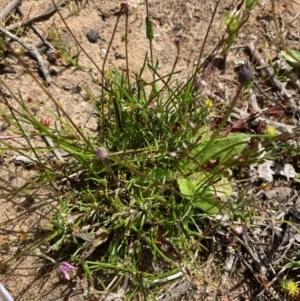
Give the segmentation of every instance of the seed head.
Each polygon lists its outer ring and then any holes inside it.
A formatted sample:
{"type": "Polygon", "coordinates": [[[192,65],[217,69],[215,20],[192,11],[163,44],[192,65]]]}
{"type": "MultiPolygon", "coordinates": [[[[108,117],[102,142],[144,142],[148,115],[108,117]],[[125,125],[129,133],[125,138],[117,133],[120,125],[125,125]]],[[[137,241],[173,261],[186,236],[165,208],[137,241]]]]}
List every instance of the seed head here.
{"type": "Polygon", "coordinates": [[[245,87],[249,85],[253,80],[253,76],[251,71],[247,66],[243,65],[238,73],[238,80],[241,86],[245,87]]]}
{"type": "Polygon", "coordinates": [[[17,57],[19,57],[23,55],[24,53],[24,49],[19,47],[18,48],[14,48],[13,51],[13,55],[17,57]]]}

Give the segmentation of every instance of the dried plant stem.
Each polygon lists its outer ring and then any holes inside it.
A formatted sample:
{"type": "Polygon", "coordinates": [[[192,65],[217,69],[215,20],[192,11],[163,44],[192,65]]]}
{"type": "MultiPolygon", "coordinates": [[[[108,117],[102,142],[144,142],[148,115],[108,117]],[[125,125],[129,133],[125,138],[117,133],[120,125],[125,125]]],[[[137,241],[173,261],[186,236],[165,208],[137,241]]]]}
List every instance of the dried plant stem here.
{"type": "Polygon", "coordinates": [[[130,85],[129,70],[129,64],[128,57],[129,59],[128,48],[128,32],[129,34],[128,26],[128,22],[129,16],[128,12],[128,8],[126,5],[125,12],[126,15],[125,20],[125,51],[126,69],[126,78],[128,82],[128,85],[130,85]]]}
{"type": "Polygon", "coordinates": [[[163,83],[164,84],[162,88],[155,94],[151,97],[149,97],[149,102],[148,100],[147,106],[151,105],[151,104],[153,101],[157,96],[157,95],[161,95],[162,92],[167,88],[170,81],[172,77],[175,73],[175,68],[178,62],[179,58],[180,49],[180,45],[178,43],[177,48],[177,52],[176,57],[174,63],[172,67],[172,69],[168,77],[167,81],[164,80],[157,72],[152,66],[149,66],[155,75],[159,76],[158,77],[163,83]]]}
{"type": "MultiPolygon", "coordinates": [[[[116,33],[117,28],[121,15],[122,8],[120,12],[117,17],[117,18],[110,41],[109,40],[109,44],[106,50],[105,56],[102,64],[102,68],[101,72],[102,76],[101,83],[102,88],[101,91],[101,99],[102,99],[101,103],[101,107],[102,125],[102,134],[101,139],[103,144],[104,143],[105,131],[105,127],[104,108],[104,89],[103,87],[105,86],[104,82],[105,78],[104,76],[105,70],[105,66],[108,56],[114,37],[116,33]]],[[[118,117],[118,112],[116,112],[116,113],[118,117]]]]}
{"type": "MultiPolygon", "coordinates": [[[[40,165],[42,165],[42,163],[40,160],[40,158],[37,153],[35,148],[33,146],[30,139],[26,134],[24,129],[20,122],[15,113],[16,111],[11,105],[10,103],[1,91],[0,90],[0,95],[1,95],[4,101],[4,102],[9,109],[20,130],[21,131],[23,136],[28,144],[33,153],[34,153],[35,157],[40,165]]],[[[2,80],[1,78],[0,81],[6,88],[8,88],[2,80]]],[[[11,93],[15,99],[17,98],[11,93]]]]}
{"type": "Polygon", "coordinates": [[[64,4],[66,0],[60,0],[53,6],[52,6],[43,13],[28,20],[15,23],[5,28],[8,30],[13,30],[19,28],[19,27],[29,25],[40,21],[45,20],[51,17],[57,10],[60,7],[64,4]]]}
{"type": "MultiPolygon", "coordinates": [[[[64,115],[68,120],[73,127],[79,135],[92,150],[95,151],[94,147],[93,146],[90,142],[84,135],[82,132],[63,108],[59,103],[60,102],[56,101],[52,95],[43,84],[39,81],[31,70],[27,67],[25,63],[20,57],[15,57],[17,58],[19,62],[27,72],[32,78],[55,105],[64,115]]],[[[12,49],[8,49],[11,51],[12,51],[12,49]]],[[[9,44],[8,47],[11,47],[9,44]]]]}
{"type": "Polygon", "coordinates": [[[201,57],[202,59],[203,53],[205,48],[209,33],[211,32],[211,29],[215,16],[216,15],[218,6],[219,6],[220,0],[218,0],[214,8],[213,14],[212,16],[207,30],[205,36],[200,52],[197,63],[195,70],[195,76],[198,71],[199,71],[200,67],[201,57]]]}

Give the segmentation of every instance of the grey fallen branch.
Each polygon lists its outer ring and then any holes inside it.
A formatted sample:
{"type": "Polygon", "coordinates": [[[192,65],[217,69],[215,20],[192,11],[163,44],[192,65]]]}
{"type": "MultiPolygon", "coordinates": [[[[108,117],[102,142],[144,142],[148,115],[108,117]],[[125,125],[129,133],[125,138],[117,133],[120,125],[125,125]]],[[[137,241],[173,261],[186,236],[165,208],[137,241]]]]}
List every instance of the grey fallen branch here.
{"type": "Polygon", "coordinates": [[[0,33],[1,33],[13,40],[17,42],[25,48],[29,53],[32,56],[36,59],[39,65],[41,71],[43,75],[46,82],[46,83],[50,84],[51,82],[51,78],[49,72],[46,67],[42,58],[38,51],[35,47],[24,42],[16,36],[2,27],[0,27],[0,33]]]}
{"type": "MultiPolygon", "coordinates": [[[[283,267],[275,276],[272,280],[267,283],[266,287],[271,287],[276,280],[284,273],[287,268],[288,267],[283,267]]],[[[254,301],[260,300],[262,295],[266,292],[266,288],[262,288],[259,292],[254,299],[254,301]]]]}
{"type": "MultiPolygon", "coordinates": [[[[266,122],[268,126],[271,126],[281,131],[292,132],[298,127],[290,125],[289,125],[264,118],[261,116],[255,119],[258,120],[253,122],[256,122],[261,120],[266,122]]],[[[216,95],[208,91],[204,91],[203,90],[202,95],[207,97],[218,103],[226,104],[227,103],[223,99],[216,95]]],[[[231,113],[235,117],[242,118],[246,119],[251,115],[246,112],[234,106],[233,111],[237,114],[231,113]]]]}
{"type": "MultiPolygon", "coordinates": [[[[100,301],[109,301],[118,300],[118,301],[127,299],[126,298],[126,290],[128,286],[128,281],[129,277],[127,275],[124,280],[124,284],[122,286],[117,292],[117,293],[103,291],[99,291],[95,289],[92,289],[91,292],[93,294],[97,294],[106,295],[97,299],[100,301]]],[[[109,289],[110,284],[107,288],[108,291],[109,289]]],[[[113,281],[111,282],[114,282],[114,278],[113,281]]]]}
{"type": "Polygon", "coordinates": [[[280,94],[283,98],[285,100],[289,103],[291,108],[296,110],[299,111],[299,110],[291,96],[285,88],[283,84],[277,79],[273,70],[269,65],[265,63],[265,62],[259,53],[255,48],[253,44],[248,44],[250,45],[246,45],[246,48],[251,54],[254,58],[259,64],[260,66],[264,68],[272,84],[280,93],[280,94]]]}
{"type": "Polygon", "coordinates": [[[47,136],[42,136],[42,137],[45,142],[49,147],[53,148],[53,150],[54,151],[52,151],[55,156],[60,162],[64,162],[64,160],[60,153],[57,149],[54,148],[55,147],[51,138],[47,136]]]}
{"type": "MultiPolygon", "coordinates": [[[[256,254],[255,250],[252,249],[247,240],[251,239],[250,238],[249,236],[246,232],[247,238],[243,235],[241,238],[237,236],[236,235],[237,240],[246,250],[253,261],[254,264],[259,274],[256,273],[252,267],[240,253],[239,257],[243,265],[250,271],[251,271],[254,277],[257,281],[257,282],[261,284],[262,283],[262,279],[260,279],[261,277],[266,281],[269,283],[267,275],[267,269],[263,262],[260,259],[256,254]]],[[[277,301],[281,301],[281,300],[276,291],[271,287],[269,287],[269,291],[273,298],[277,301]]],[[[265,290],[261,292],[263,294],[265,290]]]]}
{"type": "Polygon", "coordinates": [[[187,291],[191,288],[191,284],[187,281],[186,281],[172,288],[171,288],[167,294],[166,293],[162,296],[158,297],[157,300],[166,301],[171,301],[179,299],[180,296],[185,295],[187,291]]]}
{"type": "MultiPolygon", "coordinates": [[[[238,253],[239,258],[241,262],[252,274],[258,283],[261,284],[261,280],[259,275],[257,272],[256,273],[252,267],[242,255],[243,254],[238,253]]],[[[272,296],[274,300],[278,301],[282,301],[282,300],[278,295],[276,291],[271,287],[270,286],[268,290],[272,296]]],[[[257,299],[257,297],[262,295],[265,293],[266,289],[262,289],[259,293],[254,300],[260,300],[262,299],[257,299]]],[[[270,282],[267,283],[271,283],[271,280],[270,282]]],[[[264,274],[263,276],[265,276],[264,274]]]]}
{"type": "MultiPolygon", "coordinates": [[[[265,121],[267,125],[273,127],[282,132],[287,132],[291,133],[298,127],[290,125],[268,119],[262,117],[258,117],[257,120],[260,121],[265,121]]],[[[240,118],[244,118],[245,119],[249,117],[251,115],[238,108],[234,108],[234,111],[238,114],[240,118]]]]}
{"type": "Polygon", "coordinates": [[[6,28],[9,30],[11,30],[16,29],[22,26],[29,25],[30,25],[37,22],[45,20],[51,17],[57,10],[60,7],[65,3],[65,0],[58,0],[55,6],[53,5],[43,13],[40,15],[34,17],[26,21],[22,21],[11,25],[6,28]]]}
{"type": "Polygon", "coordinates": [[[22,0],[13,0],[7,4],[4,9],[0,14],[0,22],[3,22],[16,7],[20,4],[22,0]]]}
{"type": "MultiPolygon", "coordinates": [[[[43,35],[34,24],[31,24],[30,26],[33,30],[38,36],[42,41],[44,45],[48,47],[53,53],[57,51],[55,49],[54,47],[43,35]]],[[[16,8],[18,9],[17,10],[22,18],[24,18],[24,14],[20,6],[16,8]]]]}
{"type": "Polygon", "coordinates": [[[257,112],[261,113],[262,111],[259,107],[257,103],[256,96],[252,88],[249,91],[249,97],[248,102],[251,107],[257,112]]]}

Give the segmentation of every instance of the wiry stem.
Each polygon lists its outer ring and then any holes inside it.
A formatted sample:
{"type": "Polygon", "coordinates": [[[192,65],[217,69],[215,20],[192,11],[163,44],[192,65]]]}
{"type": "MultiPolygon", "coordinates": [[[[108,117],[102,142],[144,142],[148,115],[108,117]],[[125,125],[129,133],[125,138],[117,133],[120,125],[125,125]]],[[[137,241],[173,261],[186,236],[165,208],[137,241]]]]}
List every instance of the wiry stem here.
{"type": "Polygon", "coordinates": [[[106,50],[106,53],[103,62],[102,66],[102,70],[101,72],[103,76],[102,75],[101,84],[102,88],[101,93],[101,106],[102,124],[102,134],[101,138],[103,144],[104,143],[105,129],[104,106],[104,89],[103,87],[105,86],[104,81],[105,77],[104,76],[105,70],[105,66],[108,56],[114,37],[116,33],[117,28],[121,15],[123,8],[121,8],[121,9],[117,17],[117,18],[109,44],[106,50]]]}

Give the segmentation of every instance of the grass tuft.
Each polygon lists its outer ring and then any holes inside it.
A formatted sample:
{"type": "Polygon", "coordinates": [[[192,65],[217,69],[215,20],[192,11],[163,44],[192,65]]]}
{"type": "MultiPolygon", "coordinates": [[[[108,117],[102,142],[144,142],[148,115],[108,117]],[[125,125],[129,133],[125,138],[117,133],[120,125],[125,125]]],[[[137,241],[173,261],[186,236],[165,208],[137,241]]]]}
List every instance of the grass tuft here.
{"type": "MultiPolygon", "coordinates": [[[[298,151],[286,142],[286,138],[299,132],[278,134],[272,126],[259,133],[244,128],[244,119],[235,127],[228,121],[238,101],[244,97],[245,88],[254,80],[248,72],[236,87],[227,108],[217,103],[205,95],[197,77],[204,65],[199,63],[185,82],[176,81],[176,68],[180,52],[180,39],[175,39],[176,55],[171,73],[164,75],[160,74],[159,62],[155,63],[152,45],[154,30],[147,4],[146,36],[149,40],[150,58],[145,53],[145,60],[138,73],[130,73],[128,45],[129,22],[128,3],[124,1],[116,18],[116,25],[102,66],[93,66],[102,72],[99,84],[102,96],[99,103],[94,101],[94,113],[98,126],[97,133],[92,133],[79,127],[29,68],[24,64],[21,56],[15,56],[51,101],[52,107],[43,107],[48,114],[38,118],[21,95],[12,94],[17,106],[12,106],[6,96],[1,92],[3,107],[1,113],[9,124],[10,133],[22,138],[22,145],[9,140],[1,140],[1,152],[12,152],[25,157],[35,170],[31,179],[18,188],[11,186],[1,197],[12,202],[14,198],[28,196],[35,199],[35,210],[48,221],[46,230],[42,238],[29,244],[21,253],[0,263],[3,268],[21,256],[29,254],[44,258],[68,281],[76,271],[78,278],[85,278],[97,297],[101,291],[120,293],[118,289],[126,280],[131,281],[125,297],[130,299],[137,295],[148,296],[154,300],[163,291],[165,284],[171,282],[185,274],[200,274],[198,263],[207,250],[206,243],[225,225],[238,236],[243,235],[243,230],[255,216],[256,208],[255,200],[247,200],[247,180],[238,174],[246,167],[269,160],[276,160],[284,151],[292,157],[298,155],[298,151]],[[116,31],[122,18],[126,19],[124,30],[124,49],[126,56],[126,73],[106,66],[106,60],[116,31]],[[152,75],[150,81],[144,81],[146,71],[152,75]]],[[[224,16],[227,32],[216,49],[221,49],[225,57],[236,42],[239,33],[248,21],[251,11],[246,10],[224,16]]],[[[55,45],[69,65],[79,68],[80,46],[76,51],[76,57],[72,57],[62,42],[60,35],[56,32],[55,45]]],[[[291,295],[298,294],[298,286],[287,282],[281,287],[291,295]]],[[[96,100],[96,96],[86,88],[91,100],[96,100]]],[[[247,1],[250,8],[254,8],[257,1],[247,1]]],[[[23,204],[21,209],[28,213],[30,209],[23,204]]]]}

